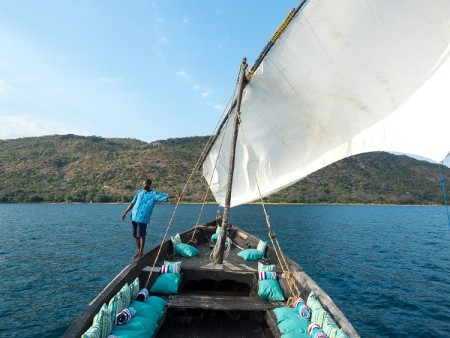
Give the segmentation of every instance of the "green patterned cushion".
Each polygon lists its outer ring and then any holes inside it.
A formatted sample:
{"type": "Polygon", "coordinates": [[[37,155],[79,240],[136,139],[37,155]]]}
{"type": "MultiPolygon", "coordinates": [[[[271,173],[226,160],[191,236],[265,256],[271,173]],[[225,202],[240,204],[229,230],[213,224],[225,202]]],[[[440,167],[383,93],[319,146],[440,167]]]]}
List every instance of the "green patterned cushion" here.
{"type": "Polygon", "coordinates": [[[311,316],[311,322],[316,323],[322,328],[325,321],[331,319],[329,315],[326,311],[322,309],[323,310],[313,310],[311,316]]]}
{"type": "Polygon", "coordinates": [[[132,295],[131,299],[134,300],[140,290],[140,284],[138,276],[130,285],[130,287],[132,295]]]}
{"type": "Polygon", "coordinates": [[[177,245],[182,243],[181,239],[179,234],[177,233],[175,236],[171,237],[171,241],[172,241],[174,248],[177,245]]]}
{"type": "Polygon", "coordinates": [[[348,338],[347,334],[341,329],[338,326],[331,317],[329,314],[325,319],[322,326],[321,326],[324,333],[330,338],[348,338]]]}
{"type": "Polygon", "coordinates": [[[258,271],[270,272],[274,271],[275,267],[275,265],[264,264],[260,262],[258,262],[258,271]]]}
{"type": "Polygon", "coordinates": [[[94,324],[80,337],[85,338],[101,338],[101,329],[99,325],[100,324],[94,324]]]}
{"type": "Polygon", "coordinates": [[[222,230],[222,227],[221,226],[217,226],[216,231],[215,233],[218,234],[220,234],[222,230]]]}
{"type": "Polygon", "coordinates": [[[117,313],[121,311],[117,311],[118,305],[118,298],[116,294],[109,302],[108,307],[110,314],[110,321],[113,328],[115,325],[115,321],[117,313]]]}
{"type": "Polygon", "coordinates": [[[267,247],[267,242],[264,242],[260,240],[257,247],[257,250],[263,253],[264,254],[267,247]]]}
{"type": "Polygon", "coordinates": [[[349,338],[345,331],[343,329],[339,329],[336,335],[336,338],[349,338]]]}
{"type": "Polygon", "coordinates": [[[117,299],[118,297],[118,302],[117,311],[119,312],[128,307],[131,302],[132,298],[131,300],[129,289],[129,285],[127,284],[125,284],[122,288],[116,295],[117,299]]]}
{"type": "Polygon", "coordinates": [[[320,302],[315,296],[312,290],[308,297],[306,304],[312,311],[317,310],[324,310],[324,309],[320,302]]]}
{"type": "Polygon", "coordinates": [[[180,270],[181,268],[182,261],[164,261],[164,265],[170,265],[178,267],[180,270]]]}
{"type": "Polygon", "coordinates": [[[105,338],[108,337],[112,329],[112,324],[110,320],[110,312],[107,305],[103,304],[102,308],[100,310],[94,318],[93,323],[98,325],[100,327],[101,331],[101,338],[105,338]]]}

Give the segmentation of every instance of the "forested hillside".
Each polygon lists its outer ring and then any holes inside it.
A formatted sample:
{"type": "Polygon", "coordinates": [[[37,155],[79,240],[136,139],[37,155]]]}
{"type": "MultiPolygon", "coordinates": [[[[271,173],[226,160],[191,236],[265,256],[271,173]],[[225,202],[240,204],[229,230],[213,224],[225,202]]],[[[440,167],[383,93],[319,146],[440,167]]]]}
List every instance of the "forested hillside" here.
{"type": "MultiPolygon", "coordinates": [[[[110,202],[128,202],[145,177],[150,177],[154,180],[153,189],[172,193],[181,191],[191,173],[208,138],[204,137],[195,137],[172,139],[150,143],[132,139],[109,139],[95,136],[85,137],[73,135],[39,137],[5,140],[0,140],[0,202],[110,202]]],[[[403,156],[398,156],[387,153],[372,153],[355,156],[333,164],[313,174],[296,184],[266,199],[267,202],[328,203],[430,204],[440,204],[444,202],[442,190],[439,181],[439,170],[437,165],[403,156]]],[[[199,202],[203,201],[207,188],[201,173],[197,172],[193,176],[186,190],[182,202],[199,202]]],[[[445,166],[444,175],[447,182],[450,178],[450,169],[445,166]]],[[[214,201],[210,195],[207,201],[214,201]]]]}

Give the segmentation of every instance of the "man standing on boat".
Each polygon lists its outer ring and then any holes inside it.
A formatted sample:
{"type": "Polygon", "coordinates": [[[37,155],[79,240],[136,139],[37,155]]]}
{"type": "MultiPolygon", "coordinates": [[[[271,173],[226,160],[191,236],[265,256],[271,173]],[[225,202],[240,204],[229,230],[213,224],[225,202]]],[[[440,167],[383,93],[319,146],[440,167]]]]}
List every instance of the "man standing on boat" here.
{"type": "Polygon", "coordinates": [[[157,202],[166,202],[170,198],[180,198],[182,194],[172,194],[170,195],[165,193],[157,192],[151,189],[152,179],[147,179],[143,181],[142,189],[138,190],[136,194],[122,216],[122,221],[124,221],[128,212],[132,209],[131,217],[132,223],[132,234],[135,239],[138,250],[137,254],[133,256],[134,261],[143,258],[143,251],[145,243],[146,230],[152,214],[154,206],[157,202]]]}

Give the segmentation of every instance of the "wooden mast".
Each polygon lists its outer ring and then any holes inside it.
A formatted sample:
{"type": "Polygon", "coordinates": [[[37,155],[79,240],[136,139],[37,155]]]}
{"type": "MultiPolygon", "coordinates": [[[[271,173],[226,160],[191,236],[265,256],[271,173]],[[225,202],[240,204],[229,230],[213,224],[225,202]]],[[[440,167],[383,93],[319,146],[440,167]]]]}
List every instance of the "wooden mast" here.
{"type": "Polygon", "coordinates": [[[239,80],[239,90],[237,99],[237,103],[235,111],[234,128],[232,142],[230,152],[229,166],[227,186],[224,209],[222,220],[221,231],[216,245],[218,245],[217,250],[214,251],[213,258],[215,264],[223,264],[223,259],[226,237],[228,226],[229,213],[231,198],[234,171],[236,146],[238,134],[240,110],[242,97],[242,93],[244,88],[246,70],[248,66],[246,58],[244,58],[240,67],[239,80]]]}

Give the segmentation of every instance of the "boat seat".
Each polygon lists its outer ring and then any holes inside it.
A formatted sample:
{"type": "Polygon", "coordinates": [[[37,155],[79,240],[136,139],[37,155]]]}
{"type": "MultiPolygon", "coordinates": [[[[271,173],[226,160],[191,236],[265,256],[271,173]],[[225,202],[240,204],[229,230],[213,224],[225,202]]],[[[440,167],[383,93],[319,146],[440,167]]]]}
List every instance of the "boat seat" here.
{"type": "Polygon", "coordinates": [[[181,294],[177,295],[172,295],[168,297],[167,302],[168,308],[183,309],[194,309],[217,310],[231,310],[254,311],[265,311],[277,307],[277,305],[273,305],[265,300],[258,297],[238,297],[216,296],[210,296],[190,294],[181,294]]]}

